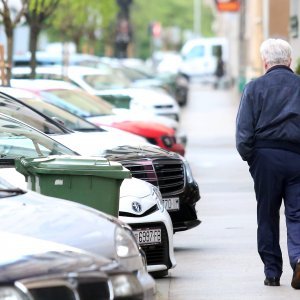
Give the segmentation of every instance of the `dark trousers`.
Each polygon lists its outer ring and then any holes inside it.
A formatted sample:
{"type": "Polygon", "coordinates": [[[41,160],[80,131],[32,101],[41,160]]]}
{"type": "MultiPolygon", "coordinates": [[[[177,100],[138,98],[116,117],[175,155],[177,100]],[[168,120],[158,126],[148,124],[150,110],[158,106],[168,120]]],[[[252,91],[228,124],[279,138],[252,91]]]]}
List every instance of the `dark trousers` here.
{"type": "Polygon", "coordinates": [[[264,264],[264,269],[266,277],[280,277],[282,273],[282,255],[279,242],[279,225],[280,215],[279,211],[281,206],[282,198],[284,202],[287,231],[287,241],[288,251],[291,267],[294,269],[296,263],[300,256],[300,154],[279,149],[271,149],[255,149],[253,159],[249,162],[250,168],[250,172],[253,178],[257,202],[257,220],[258,224],[257,235],[258,251],[264,264]]]}

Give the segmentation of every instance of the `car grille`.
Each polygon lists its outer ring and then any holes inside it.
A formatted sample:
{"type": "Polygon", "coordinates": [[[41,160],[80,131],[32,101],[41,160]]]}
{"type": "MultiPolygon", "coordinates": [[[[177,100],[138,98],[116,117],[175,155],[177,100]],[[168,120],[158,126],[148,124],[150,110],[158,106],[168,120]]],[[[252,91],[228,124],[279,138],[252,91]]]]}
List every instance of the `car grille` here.
{"type": "Polygon", "coordinates": [[[180,193],[183,191],[185,184],[184,169],[183,164],[181,160],[155,160],[153,163],[155,171],[157,176],[159,189],[162,195],[172,195],[180,193]]]}
{"type": "Polygon", "coordinates": [[[166,228],[164,224],[160,222],[156,223],[150,223],[130,224],[133,230],[141,229],[145,229],[160,228],[161,230],[161,235],[162,241],[160,244],[146,245],[141,245],[141,247],[145,253],[146,255],[147,261],[147,265],[160,265],[162,264],[167,266],[170,267],[171,265],[169,258],[169,247],[168,234],[166,228]]]}
{"type": "Polygon", "coordinates": [[[176,195],[180,194],[184,190],[185,184],[184,167],[182,161],[178,159],[158,159],[151,161],[144,161],[136,162],[132,163],[131,161],[122,162],[123,165],[131,171],[133,177],[146,181],[158,187],[163,197],[165,196],[176,195]]]}
{"type": "Polygon", "coordinates": [[[109,285],[108,280],[94,274],[85,274],[84,276],[80,275],[71,278],[66,275],[66,276],[58,278],[46,278],[27,281],[21,282],[22,285],[24,285],[34,300],[100,300],[98,299],[105,300],[111,299],[112,292],[109,285]]]}

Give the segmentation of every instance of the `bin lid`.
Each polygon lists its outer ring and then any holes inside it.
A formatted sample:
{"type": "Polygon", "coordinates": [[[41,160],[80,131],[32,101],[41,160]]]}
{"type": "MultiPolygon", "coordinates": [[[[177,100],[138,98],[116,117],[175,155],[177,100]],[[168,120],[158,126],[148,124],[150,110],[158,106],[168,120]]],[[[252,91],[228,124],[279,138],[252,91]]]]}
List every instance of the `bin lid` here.
{"type": "MultiPolygon", "coordinates": [[[[21,158],[16,162],[16,166],[21,165],[25,172],[36,174],[58,174],[81,175],[90,175],[124,179],[125,178],[130,178],[131,174],[129,170],[125,168],[119,163],[110,161],[103,157],[92,157],[64,155],[54,155],[46,157],[38,158],[21,158]]],[[[19,170],[22,168],[16,168],[19,170]]]]}

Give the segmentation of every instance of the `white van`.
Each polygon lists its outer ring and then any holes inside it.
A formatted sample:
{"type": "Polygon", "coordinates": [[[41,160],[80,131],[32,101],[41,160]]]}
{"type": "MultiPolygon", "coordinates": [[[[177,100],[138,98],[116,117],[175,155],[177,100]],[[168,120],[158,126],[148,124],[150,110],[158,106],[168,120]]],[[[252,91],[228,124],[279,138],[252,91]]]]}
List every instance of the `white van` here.
{"type": "Polygon", "coordinates": [[[220,53],[223,60],[225,64],[225,67],[228,60],[228,42],[226,38],[217,37],[215,38],[198,38],[187,41],[182,48],[181,53],[183,60],[180,66],[180,72],[190,77],[200,77],[208,81],[214,80],[214,74],[216,70],[217,62],[217,57],[220,53]]]}

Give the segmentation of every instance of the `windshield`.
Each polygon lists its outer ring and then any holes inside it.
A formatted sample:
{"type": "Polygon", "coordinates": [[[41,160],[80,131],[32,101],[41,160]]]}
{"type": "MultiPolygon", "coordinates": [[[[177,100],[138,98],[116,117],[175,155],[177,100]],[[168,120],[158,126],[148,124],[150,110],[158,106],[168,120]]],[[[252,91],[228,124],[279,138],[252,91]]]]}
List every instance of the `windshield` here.
{"type": "Polygon", "coordinates": [[[149,79],[153,77],[150,77],[137,70],[130,68],[125,67],[121,67],[121,69],[120,69],[124,74],[127,77],[131,80],[133,81],[140,80],[149,79]]]}
{"type": "Polygon", "coordinates": [[[32,110],[24,105],[14,100],[7,97],[1,96],[0,99],[0,113],[2,113],[22,121],[23,122],[30,125],[35,128],[47,134],[64,134],[65,132],[58,126],[50,122],[42,116],[32,110]]]}
{"type": "Polygon", "coordinates": [[[91,131],[95,130],[100,131],[102,130],[93,124],[91,123],[90,123],[79,117],[67,111],[46,102],[33,99],[21,99],[29,105],[33,107],[40,112],[49,117],[59,122],[63,122],[63,125],[68,128],[74,130],[76,130],[81,131],[79,130],[87,131],[91,131]]]}
{"type": "Polygon", "coordinates": [[[37,157],[42,157],[52,155],[60,155],[64,154],[69,155],[76,155],[78,154],[62,145],[56,142],[50,138],[45,135],[26,125],[8,117],[0,114],[0,159],[14,159],[18,157],[28,157],[32,158],[37,157]]]}
{"type": "Polygon", "coordinates": [[[112,89],[119,89],[126,88],[130,86],[130,81],[119,71],[115,70],[111,70],[111,72],[102,74],[91,74],[83,76],[83,79],[88,85],[97,90],[112,89]]]}
{"type": "Polygon", "coordinates": [[[198,46],[194,46],[188,53],[184,55],[184,58],[188,60],[191,59],[200,58],[204,57],[205,53],[205,47],[202,45],[196,45],[198,46]]]}
{"type": "Polygon", "coordinates": [[[84,118],[94,116],[113,115],[113,106],[105,101],[84,91],[78,90],[56,89],[58,90],[49,90],[42,92],[42,96],[46,101],[51,103],[79,116],[84,118]]]}

